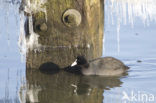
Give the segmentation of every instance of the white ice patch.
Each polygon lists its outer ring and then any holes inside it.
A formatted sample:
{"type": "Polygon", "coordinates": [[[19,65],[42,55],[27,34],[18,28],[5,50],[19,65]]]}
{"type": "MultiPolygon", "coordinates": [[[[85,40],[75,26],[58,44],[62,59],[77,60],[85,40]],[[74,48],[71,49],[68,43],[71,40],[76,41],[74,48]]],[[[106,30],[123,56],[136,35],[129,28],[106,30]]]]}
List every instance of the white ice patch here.
{"type": "Polygon", "coordinates": [[[39,50],[40,45],[41,46],[38,42],[39,35],[33,31],[33,23],[32,14],[35,13],[39,12],[41,11],[45,13],[45,18],[47,21],[47,17],[46,6],[43,7],[43,5],[48,1],[46,0],[23,0],[21,6],[23,9],[20,13],[20,32],[18,44],[19,46],[22,59],[23,62],[23,60],[26,56],[27,51],[30,50],[37,50],[35,49],[39,50]],[[28,19],[29,29],[28,27],[29,31],[29,35],[30,35],[27,39],[26,36],[24,26],[26,18],[24,15],[24,12],[28,13],[31,15],[27,17],[28,19]]]}
{"type": "Polygon", "coordinates": [[[39,35],[33,31],[33,25],[32,16],[29,16],[29,30],[30,36],[27,40],[26,43],[27,41],[26,45],[28,50],[29,49],[32,50],[32,49],[40,47],[40,43],[39,45],[38,40],[39,35]]]}
{"type": "Polygon", "coordinates": [[[23,5],[22,5],[24,9],[23,11],[24,11],[30,14],[40,12],[41,11],[45,13],[46,18],[45,18],[47,21],[47,15],[46,6],[43,7],[43,5],[48,1],[46,0],[23,0],[23,5]]]}
{"type": "Polygon", "coordinates": [[[33,29],[33,25],[32,16],[30,16],[28,17],[29,27],[29,35],[30,35],[27,39],[26,36],[24,28],[25,17],[24,14],[21,14],[20,17],[20,32],[19,39],[18,43],[21,55],[22,60],[23,62],[26,56],[27,51],[30,50],[32,50],[35,49],[33,50],[37,49],[41,46],[38,42],[38,39],[39,35],[34,32],[33,29]]]}

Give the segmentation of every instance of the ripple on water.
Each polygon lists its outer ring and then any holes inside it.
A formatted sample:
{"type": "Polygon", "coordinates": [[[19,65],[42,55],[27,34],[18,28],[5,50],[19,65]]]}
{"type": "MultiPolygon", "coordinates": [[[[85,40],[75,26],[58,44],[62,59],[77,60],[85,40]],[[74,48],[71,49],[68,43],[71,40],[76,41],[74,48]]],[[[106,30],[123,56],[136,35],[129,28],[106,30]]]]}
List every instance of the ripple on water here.
{"type": "Polygon", "coordinates": [[[144,79],[153,78],[156,76],[155,73],[156,75],[156,58],[145,58],[140,61],[142,62],[137,62],[137,60],[131,60],[124,62],[129,66],[130,66],[129,74],[128,78],[140,79],[144,79]]]}

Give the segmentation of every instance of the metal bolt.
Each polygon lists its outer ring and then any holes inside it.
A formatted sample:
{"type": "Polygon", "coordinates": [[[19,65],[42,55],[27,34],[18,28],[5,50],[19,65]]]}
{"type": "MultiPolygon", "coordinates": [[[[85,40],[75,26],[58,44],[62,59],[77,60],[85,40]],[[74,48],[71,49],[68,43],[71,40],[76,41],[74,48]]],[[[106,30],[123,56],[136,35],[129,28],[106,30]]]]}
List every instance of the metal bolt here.
{"type": "Polygon", "coordinates": [[[69,27],[72,27],[79,26],[81,22],[81,14],[79,13],[80,12],[74,9],[68,9],[68,11],[67,9],[63,15],[63,18],[62,18],[65,25],[69,27]]]}

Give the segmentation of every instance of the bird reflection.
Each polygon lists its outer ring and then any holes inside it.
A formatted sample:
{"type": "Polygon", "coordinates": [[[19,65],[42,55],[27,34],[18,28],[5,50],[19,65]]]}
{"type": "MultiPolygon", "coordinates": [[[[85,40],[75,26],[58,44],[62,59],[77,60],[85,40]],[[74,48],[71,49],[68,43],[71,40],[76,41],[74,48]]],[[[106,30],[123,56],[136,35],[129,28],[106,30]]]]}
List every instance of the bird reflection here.
{"type": "MultiPolygon", "coordinates": [[[[69,73],[59,69],[59,67],[53,63],[49,62],[41,65],[39,69],[35,71],[30,71],[32,70],[28,68],[26,72],[26,79],[27,83],[25,84],[27,89],[20,89],[20,92],[25,91],[26,97],[26,103],[73,103],[101,103],[103,100],[104,99],[103,94],[105,90],[108,90],[115,87],[120,87],[123,82],[120,81],[120,77],[121,78],[124,76],[114,77],[110,77],[90,76],[86,76],[69,73]]],[[[23,96],[19,96],[20,98],[23,96]]]]}

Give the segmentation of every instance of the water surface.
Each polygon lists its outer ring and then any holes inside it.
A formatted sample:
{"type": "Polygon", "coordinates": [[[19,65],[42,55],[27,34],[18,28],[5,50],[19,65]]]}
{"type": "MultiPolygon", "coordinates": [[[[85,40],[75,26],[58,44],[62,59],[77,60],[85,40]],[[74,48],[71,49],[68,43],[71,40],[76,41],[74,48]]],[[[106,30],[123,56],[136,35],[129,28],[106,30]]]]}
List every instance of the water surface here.
{"type": "Polygon", "coordinates": [[[112,56],[117,58],[121,60],[130,67],[127,75],[120,77],[109,77],[87,76],[82,76],[66,73],[62,71],[58,73],[49,74],[37,71],[35,72],[26,71],[25,62],[22,58],[21,60],[20,48],[18,44],[20,32],[20,17],[18,11],[19,3],[14,3],[6,2],[2,0],[0,3],[0,47],[1,45],[0,54],[0,103],[30,103],[36,102],[43,103],[84,103],[124,103],[155,103],[156,98],[152,99],[152,96],[156,96],[156,89],[155,91],[156,83],[156,46],[155,48],[156,40],[156,31],[155,12],[153,11],[156,6],[155,0],[146,1],[148,0],[142,0],[143,2],[132,0],[125,0],[127,1],[119,0],[110,0],[106,1],[105,12],[105,26],[103,50],[103,56],[112,56]],[[128,98],[123,98],[127,94],[128,98]],[[109,8],[116,8],[115,10],[109,8]],[[134,96],[135,94],[135,98],[131,98],[134,96]]]}

